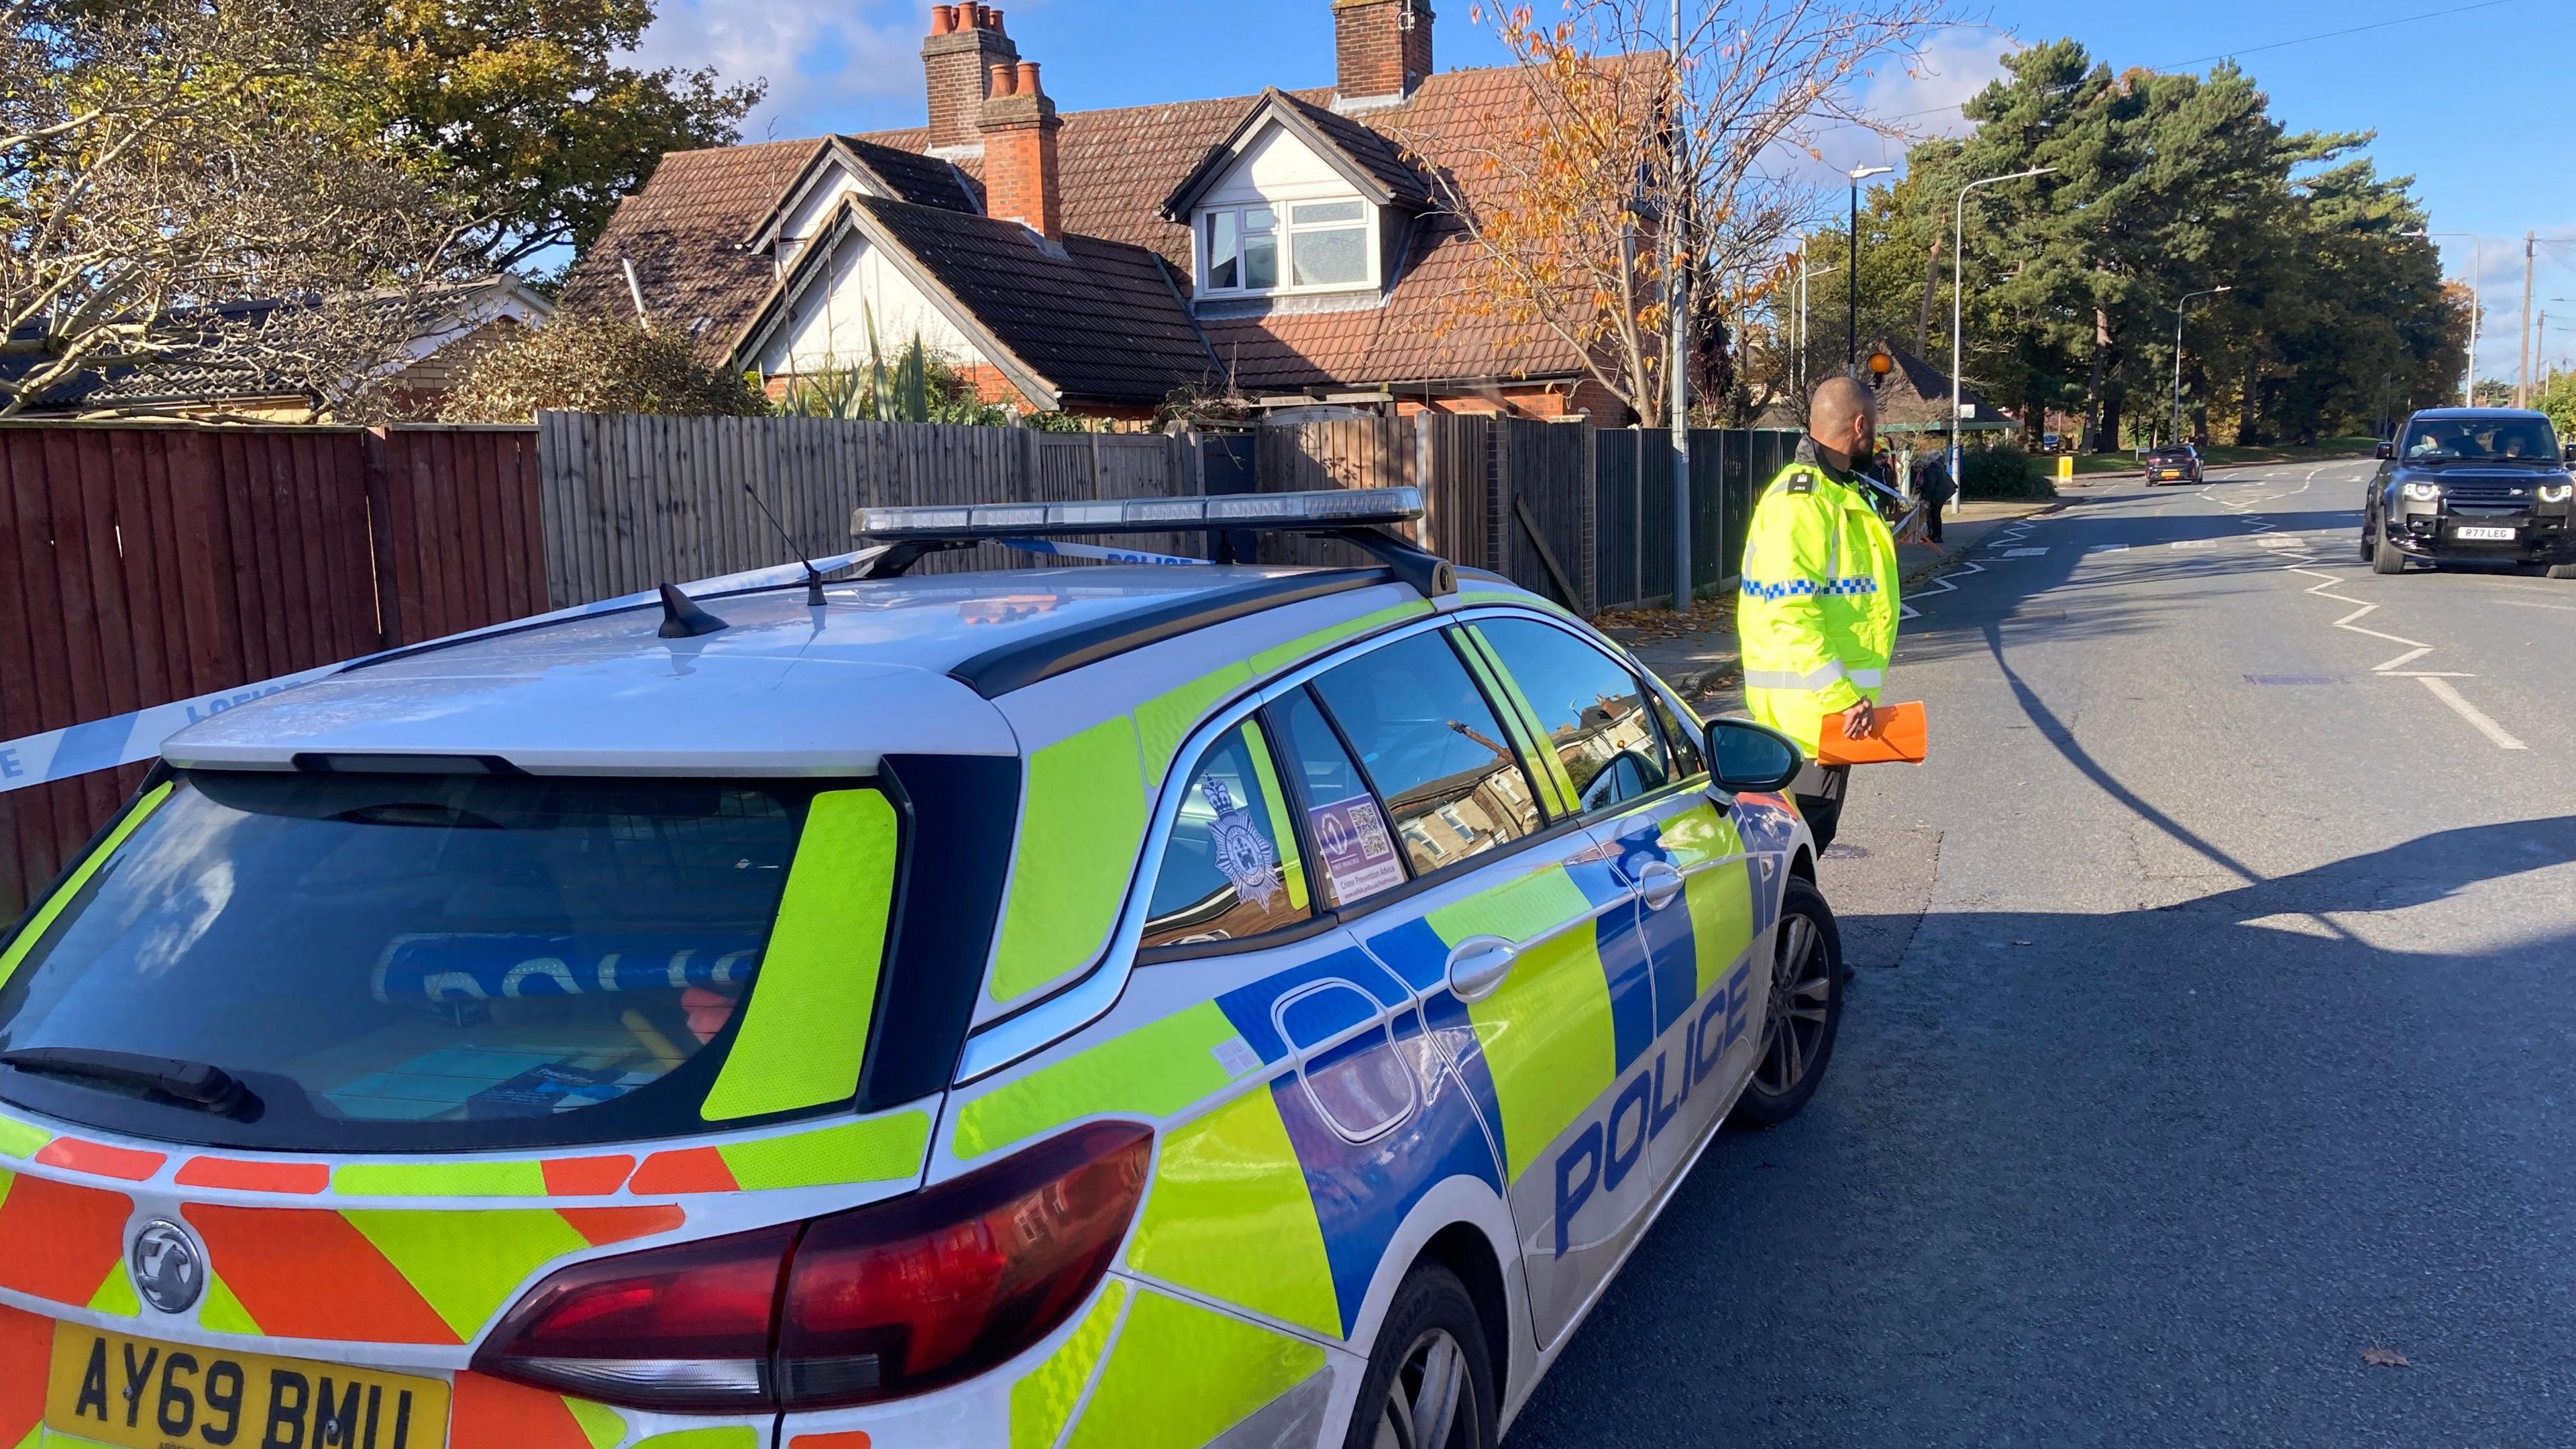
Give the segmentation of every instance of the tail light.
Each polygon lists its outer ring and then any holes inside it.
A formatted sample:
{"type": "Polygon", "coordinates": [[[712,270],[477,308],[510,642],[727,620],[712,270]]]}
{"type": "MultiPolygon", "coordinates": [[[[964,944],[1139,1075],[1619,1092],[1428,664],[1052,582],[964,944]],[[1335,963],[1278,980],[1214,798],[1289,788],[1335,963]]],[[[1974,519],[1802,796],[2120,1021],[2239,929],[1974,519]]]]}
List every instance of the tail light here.
{"type": "Polygon", "coordinates": [[[1095,1123],[933,1189],[818,1220],[586,1262],[549,1276],[509,1313],[474,1360],[480,1372],[625,1407],[708,1412],[817,1409],[893,1399],[961,1381],[1006,1360],[1046,1336],[1089,1296],[1111,1261],[1141,1198],[1150,1152],[1150,1128],[1095,1123]]]}

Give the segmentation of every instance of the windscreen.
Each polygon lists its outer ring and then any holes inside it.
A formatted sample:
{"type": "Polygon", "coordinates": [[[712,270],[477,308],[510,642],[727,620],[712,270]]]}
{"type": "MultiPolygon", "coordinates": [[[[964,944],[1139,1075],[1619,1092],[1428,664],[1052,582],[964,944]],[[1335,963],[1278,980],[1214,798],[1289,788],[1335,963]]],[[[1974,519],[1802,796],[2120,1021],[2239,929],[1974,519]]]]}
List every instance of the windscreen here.
{"type": "Polygon", "coordinates": [[[2554,433],[2545,418],[2506,418],[2426,419],[2409,426],[2398,455],[2411,462],[2524,460],[2555,463],[2560,457],[2554,433]]]}
{"type": "MultiPolygon", "coordinates": [[[[0,1060],[33,1049],[102,1050],[216,1066],[249,1088],[251,1104],[204,1125],[204,1140],[347,1149],[598,1140],[687,1129],[759,971],[811,790],[728,781],[202,772],[185,775],[32,945],[0,991],[0,1060]]],[[[0,1095],[120,1127],[142,1108],[165,1135],[182,1109],[140,1085],[16,1067],[0,1071],[0,1095]]]]}

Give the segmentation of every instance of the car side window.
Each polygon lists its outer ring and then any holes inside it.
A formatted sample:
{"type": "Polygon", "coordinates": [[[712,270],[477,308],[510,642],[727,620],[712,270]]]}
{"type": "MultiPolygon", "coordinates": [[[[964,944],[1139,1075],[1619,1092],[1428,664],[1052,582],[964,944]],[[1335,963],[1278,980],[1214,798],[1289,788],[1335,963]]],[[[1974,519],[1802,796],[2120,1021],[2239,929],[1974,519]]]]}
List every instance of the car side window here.
{"type": "Polygon", "coordinates": [[[1158,871],[1139,945],[1143,948],[1239,939],[1298,924],[1311,915],[1307,886],[1289,811],[1265,735],[1249,720],[1224,734],[1201,758],[1187,782],[1158,871]]]}
{"type": "Polygon", "coordinates": [[[1661,695],[1649,690],[1648,699],[1666,741],[1673,763],[1673,773],[1676,780],[1688,779],[1706,773],[1707,767],[1700,746],[1694,738],[1692,730],[1675,713],[1661,695]]]}
{"type": "Polygon", "coordinates": [[[1309,691],[1300,689],[1273,706],[1272,714],[1283,741],[1287,775],[1295,784],[1308,838],[1315,842],[1317,888],[1326,908],[1346,906],[1404,883],[1409,875],[1375,796],[1335,730],[1309,691]]]}
{"type": "Polygon", "coordinates": [[[1599,648],[1561,629],[1533,620],[1505,618],[1481,622],[1475,626],[1516,683],[1573,786],[1583,812],[1588,814],[1663,788],[1672,779],[1662,734],[1635,676],[1599,648]]]}
{"type": "MultiPolygon", "coordinates": [[[[1387,814],[1389,825],[1416,874],[1429,873],[1539,830],[1541,821],[1533,784],[1513,752],[1503,726],[1444,634],[1428,631],[1379,648],[1317,677],[1312,688],[1352,749],[1387,814]]],[[[1318,830],[1316,850],[1329,858],[1336,848],[1318,830]]]]}

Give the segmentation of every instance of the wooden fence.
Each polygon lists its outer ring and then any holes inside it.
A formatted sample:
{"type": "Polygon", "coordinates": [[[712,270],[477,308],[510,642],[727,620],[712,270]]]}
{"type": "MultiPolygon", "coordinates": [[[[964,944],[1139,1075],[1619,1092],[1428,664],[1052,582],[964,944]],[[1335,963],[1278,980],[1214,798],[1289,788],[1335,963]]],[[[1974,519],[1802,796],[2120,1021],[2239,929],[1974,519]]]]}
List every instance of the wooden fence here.
{"type": "MultiPolygon", "coordinates": [[[[215,428],[13,424],[0,428],[0,740],[82,724],[520,615],[542,604],[542,557],[532,546],[532,429],[215,428]]],[[[142,778],[140,764],[0,794],[0,921],[13,918],[142,778]]]]}
{"type": "MultiPolygon", "coordinates": [[[[545,414],[535,428],[282,429],[55,425],[0,426],[0,741],[94,720],[557,607],[789,561],[792,552],[753,500],[755,490],[809,557],[847,551],[853,510],[865,506],[1084,499],[1409,484],[1423,489],[1427,515],[1413,536],[1461,564],[1494,570],[1585,612],[1669,597],[1671,498],[1662,436],[1478,416],[1363,417],[1263,427],[1252,436],[1040,433],[1032,430],[832,421],[545,414]]],[[[108,815],[141,774],[138,766],[0,795],[0,920],[8,917],[108,815]]],[[[1702,587],[1732,574],[1753,490],[1785,457],[1786,434],[1699,431],[1692,440],[1693,583],[1702,587]]],[[[927,559],[924,572],[1049,565],[1043,558],[986,546],[927,559]]],[[[1341,543],[1266,539],[1266,562],[1360,563],[1341,543]]],[[[1150,535],[1120,541],[1157,552],[1198,553],[1203,535],[1150,535]]]]}

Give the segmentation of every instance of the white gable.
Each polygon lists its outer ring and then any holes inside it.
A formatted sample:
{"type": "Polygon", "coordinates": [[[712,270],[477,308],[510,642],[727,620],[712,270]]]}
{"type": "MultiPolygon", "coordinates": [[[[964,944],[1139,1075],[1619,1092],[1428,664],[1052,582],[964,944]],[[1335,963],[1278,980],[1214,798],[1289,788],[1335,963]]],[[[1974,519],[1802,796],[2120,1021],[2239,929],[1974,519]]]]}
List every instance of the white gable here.
{"type": "Polygon", "coordinates": [[[965,335],[880,249],[854,230],[828,233],[828,264],[809,268],[803,288],[788,300],[786,318],[763,339],[753,364],[767,375],[801,374],[833,366],[867,366],[870,356],[869,326],[872,319],[877,343],[889,360],[916,336],[935,351],[960,364],[976,362],[981,354],[965,335]]]}
{"type": "Polygon", "coordinates": [[[1356,194],[1351,184],[1333,165],[1275,122],[1264,126],[1242,149],[1222,176],[1201,198],[1200,206],[1234,204],[1325,195],[1356,194]]]}

